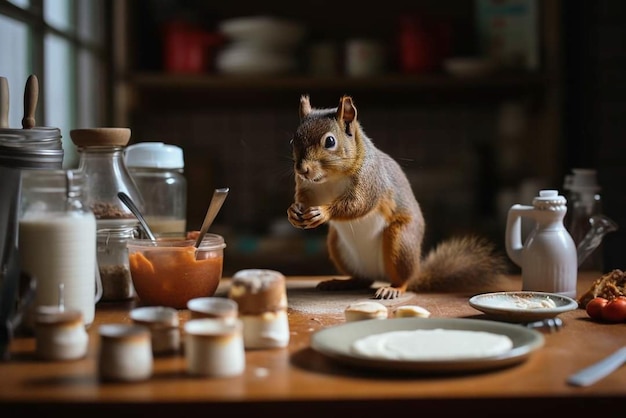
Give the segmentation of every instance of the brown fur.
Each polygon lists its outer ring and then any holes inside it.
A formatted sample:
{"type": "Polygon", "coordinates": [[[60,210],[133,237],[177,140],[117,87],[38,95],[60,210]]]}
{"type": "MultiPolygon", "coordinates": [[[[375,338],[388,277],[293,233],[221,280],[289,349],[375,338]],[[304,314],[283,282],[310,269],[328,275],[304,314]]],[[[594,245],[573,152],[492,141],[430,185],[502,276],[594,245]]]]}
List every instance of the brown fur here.
{"type": "Polygon", "coordinates": [[[300,123],[293,140],[295,187],[294,202],[287,211],[289,220],[295,227],[309,229],[330,222],[327,243],[330,258],[340,274],[352,276],[346,280],[336,279],[321,283],[319,288],[325,290],[367,288],[376,280],[387,280],[391,285],[377,289],[375,298],[386,299],[396,298],[406,290],[417,291],[448,291],[479,290],[492,285],[497,277],[505,271],[506,264],[502,255],[496,253],[493,245],[482,238],[468,236],[445,241],[422,259],[422,244],[426,222],[406,176],[395,160],[375,147],[363,130],[357,118],[357,110],[349,96],[342,97],[336,109],[315,109],[311,107],[308,96],[302,96],[300,103],[300,123]],[[371,245],[364,253],[353,254],[372,230],[380,233],[382,247],[373,254],[371,245]],[[366,258],[377,258],[382,251],[383,267],[373,267],[366,258]],[[367,270],[378,277],[368,277],[360,264],[368,264],[367,270]],[[344,230],[341,243],[338,227],[344,230]],[[344,253],[345,248],[352,250],[344,253]]]}

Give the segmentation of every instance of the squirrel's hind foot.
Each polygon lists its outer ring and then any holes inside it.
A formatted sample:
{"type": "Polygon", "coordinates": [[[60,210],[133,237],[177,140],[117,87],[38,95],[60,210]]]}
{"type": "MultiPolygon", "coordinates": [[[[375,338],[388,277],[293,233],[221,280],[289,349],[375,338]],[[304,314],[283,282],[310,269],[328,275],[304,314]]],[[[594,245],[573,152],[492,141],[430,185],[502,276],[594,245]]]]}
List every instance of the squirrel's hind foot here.
{"type": "Polygon", "coordinates": [[[375,294],[373,298],[376,299],[396,299],[404,294],[404,290],[400,288],[388,286],[384,286],[377,289],[375,294]]]}

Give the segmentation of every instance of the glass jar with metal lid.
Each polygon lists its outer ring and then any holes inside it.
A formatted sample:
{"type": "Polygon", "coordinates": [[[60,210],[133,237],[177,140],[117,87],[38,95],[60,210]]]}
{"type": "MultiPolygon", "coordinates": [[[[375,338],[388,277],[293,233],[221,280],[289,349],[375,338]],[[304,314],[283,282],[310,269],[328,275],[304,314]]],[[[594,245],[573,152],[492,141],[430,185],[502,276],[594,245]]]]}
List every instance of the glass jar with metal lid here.
{"type": "Polygon", "coordinates": [[[118,197],[118,192],[124,192],[134,201],[140,211],[144,210],[143,199],[125,164],[124,157],[124,149],[130,140],[131,132],[128,128],[103,127],[105,128],[74,129],[70,131],[71,139],[77,147],[79,158],[79,168],[86,174],[84,201],[95,215],[97,224],[97,257],[103,290],[102,301],[118,301],[132,299],[135,295],[128,267],[128,255],[125,243],[139,232],[139,224],[135,216],[118,197]]]}
{"type": "MultiPolygon", "coordinates": [[[[20,129],[0,128],[0,290],[0,358],[5,358],[8,354],[8,347],[11,336],[15,330],[10,328],[19,309],[26,309],[25,301],[30,299],[18,291],[22,277],[18,252],[18,218],[20,211],[20,201],[23,170],[56,169],[61,169],[64,153],[62,146],[60,130],[56,128],[46,127],[38,127],[29,129],[20,129]]],[[[33,284],[34,277],[26,275],[33,284]]]]}

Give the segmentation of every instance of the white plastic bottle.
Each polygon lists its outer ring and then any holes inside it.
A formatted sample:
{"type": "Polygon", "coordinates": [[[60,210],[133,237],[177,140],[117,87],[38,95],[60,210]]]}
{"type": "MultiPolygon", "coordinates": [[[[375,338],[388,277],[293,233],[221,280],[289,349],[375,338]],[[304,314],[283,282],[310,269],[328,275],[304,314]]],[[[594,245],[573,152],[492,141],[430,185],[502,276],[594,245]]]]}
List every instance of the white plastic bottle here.
{"type": "Polygon", "coordinates": [[[520,266],[522,271],[522,290],[556,293],[575,298],[576,294],[577,274],[578,267],[576,246],[571,236],[563,224],[563,220],[567,210],[567,200],[555,190],[541,190],[538,196],[534,198],[532,206],[516,204],[509,209],[507,221],[505,242],[507,253],[513,262],[520,266]],[[528,218],[534,222],[534,227],[523,246],[521,240],[521,226],[522,218],[528,218]]]}

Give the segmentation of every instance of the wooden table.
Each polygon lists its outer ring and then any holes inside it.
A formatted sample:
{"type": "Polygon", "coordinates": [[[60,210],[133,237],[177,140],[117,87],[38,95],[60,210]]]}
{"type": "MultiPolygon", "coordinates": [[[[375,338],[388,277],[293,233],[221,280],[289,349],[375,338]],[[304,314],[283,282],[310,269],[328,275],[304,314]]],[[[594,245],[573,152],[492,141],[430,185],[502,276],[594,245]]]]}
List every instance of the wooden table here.
{"type": "MultiPolygon", "coordinates": [[[[263,416],[306,414],[310,416],[394,416],[398,414],[428,416],[462,412],[465,417],[479,414],[508,416],[556,413],[560,416],[593,412],[597,417],[624,410],[626,398],[626,366],[591,387],[574,387],[566,385],[568,375],[596,361],[626,344],[626,324],[604,324],[592,322],[581,308],[561,315],[565,326],[558,332],[545,334],[545,345],[520,364],[502,369],[458,375],[399,375],[352,368],[337,363],[312,350],[309,345],[311,333],[343,321],[343,308],[351,301],[368,298],[372,291],[336,295],[316,292],[314,284],[325,277],[289,277],[288,291],[291,340],[287,349],[246,351],[246,370],[242,376],[231,378],[199,378],[186,375],[184,355],[155,358],[153,377],[148,381],[137,383],[105,383],[98,380],[96,365],[98,344],[97,327],[104,323],[130,322],[128,312],[134,303],[98,306],[95,322],[89,329],[90,345],[86,359],[66,362],[42,362],[34,357],[35,340],[29,336],[13,339],[10,360],[0,364],[0,416],[46,416],[51,413],[74,412],[86,417],[155,416],[183,417],[192,412],[205,416],[219,417],[218,413],[235,414],[248,413],[263,416]]],[[[484,315],[468,305],[469,294],[432,294],[409,294],[399,300],[387,303],[391,308],[399,304],[417,303],[431,311],[433,318],[469,317],[486,319],[484,315]]],[[[580,274],[578,286],[579,294],[588,289],[598,273],[580,274]]],[[[510,276],[498,290],[520,290],[520,277],[510,276]]],[[[217,293],[223,292],[230,282],[226,278],[217,293]]],[[[189,312],[181,310],[179,314],[184,323],[189,312]]]]}

